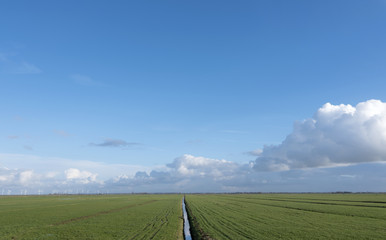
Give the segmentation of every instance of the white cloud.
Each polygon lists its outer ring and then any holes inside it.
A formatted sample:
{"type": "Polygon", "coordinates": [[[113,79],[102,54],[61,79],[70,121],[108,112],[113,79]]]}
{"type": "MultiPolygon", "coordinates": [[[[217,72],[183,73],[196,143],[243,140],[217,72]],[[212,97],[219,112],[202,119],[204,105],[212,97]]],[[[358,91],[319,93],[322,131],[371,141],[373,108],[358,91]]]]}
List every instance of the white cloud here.
{"type": "Polygon", "coordinates": [[[18,169],[0,168],[0,188],[4,194],[5,188],[9,192],[15,194],[23,193],[27,192],[35,194],[38,193],[73,193],[74,189],[81,189],[93,192],[95,192],[103,186],[103,181],[99,181],[97,178],[97,174],[92,173],[88,171],[82,171],[78,169],[72,168],[66,170],[61,173],[57,172],[35,173],[35,170],[29,169],[18,169]]]}
{"type": "Polygon", "coordinates": [[[32,170],[11,169],[5,168],[0,168],[0,186],[4,186],[6,185],[11,186],[18,185],[23,186],[32,185],[36,182],[35,181],[39,176],[35,174],[32,170]]]}
{"type": "Polygon", "coordinates": [[[9,169],[4,167],[1,167],[0,170],[0,183],[4,184],[9,182],[13,181],[13,180],[15,177],[15,173],[9,169]]]}
{"type": "Polygon", "coordinates": [[[74,168],[70,168],[70,169],[65,170],[65,175],[67,180],[76,181],[86,184],[91,182],[95,182],[96,180],[97,174],[94,174],[88,171],[82,171],[78,169],[74,168]]]}
{"type": "Polygon", "coordinates": [[[170,168],[176,173],[183,176],[192,176],[201,177],[208,176],[216,178],[228,177],[232,175],[233,172],[239,168],[238,164],[229,161],[223,160],[214,159],[202,157],[197,157],[190,155],[186,154],[181,157],[174,159],[173,163],[166,165],[170,168]]]}
{"type": "Polygon", "coordinates": [[[20,175],[19,180],[20,178],[20,183],[24,185],[29,184],[34,176],[34,174],[32,170],[27,170],[20,173],[20,175]]]}
{"type": "Polygon", "coordinates": [[[255,162],[254,169],[261,171],[283,171],[291,169],[297,169],[340,166],[344,166],[361,163],[386,161],[386,104],[378,100],[371,100],[357,104],[355,107],[349,105],[334,105],[327,103],[315,113],[314,117],[294,124],[293,132],[279,145],[265,146],[262,152],[255,162]]]}

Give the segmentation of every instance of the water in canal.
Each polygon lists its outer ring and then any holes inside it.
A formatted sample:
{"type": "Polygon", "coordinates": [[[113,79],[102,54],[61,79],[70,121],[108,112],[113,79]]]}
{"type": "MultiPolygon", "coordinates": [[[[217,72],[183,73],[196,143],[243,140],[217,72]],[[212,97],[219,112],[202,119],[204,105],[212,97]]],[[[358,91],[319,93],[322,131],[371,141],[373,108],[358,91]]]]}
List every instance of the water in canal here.
{"type": "Polygon", "coordinates": [[[185,204],[185,196],[182,201],[183,208],[184,224],[184,236],[185,240],[192,240],[191,234],[190,231],[190,226],[188,218],[186,209],[185,204]]]}

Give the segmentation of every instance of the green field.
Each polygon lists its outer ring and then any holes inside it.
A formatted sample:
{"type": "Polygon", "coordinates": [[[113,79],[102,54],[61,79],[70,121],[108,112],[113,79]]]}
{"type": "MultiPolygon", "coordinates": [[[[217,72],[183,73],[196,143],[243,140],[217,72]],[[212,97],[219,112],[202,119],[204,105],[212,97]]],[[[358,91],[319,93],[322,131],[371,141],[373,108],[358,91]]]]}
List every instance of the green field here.
{"type": "Polygon", "coordinates": [[[182,195],[62,195],[58,196],[0,196],[0,239],[183,239],[182,230],[182,195]]]}
{"type": "MultiPolygon", "coordinates": [[[[386,194],[190,194],[185,196],[190,215],[193,235],[197,239],[385,239],[386,233],[386,194]]],[[[45,196],[0,196],[0,239],[183,239],[182,232],[182,195],[169,195],[146,194],[142,195],[67,195],[45,196]]]]}
{"type": "Polygon", "coordinates": [[[386,239],[386,194],[217,194],[186,195],[186,201],[192,229],[192,235],[199,239],[386,239]]]}

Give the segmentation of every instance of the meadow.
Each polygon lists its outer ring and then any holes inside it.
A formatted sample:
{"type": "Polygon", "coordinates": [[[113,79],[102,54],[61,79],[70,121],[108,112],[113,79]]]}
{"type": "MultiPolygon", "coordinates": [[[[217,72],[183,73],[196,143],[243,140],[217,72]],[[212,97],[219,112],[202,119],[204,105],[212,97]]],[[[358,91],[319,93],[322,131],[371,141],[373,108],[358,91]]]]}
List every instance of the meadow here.
{"type": "Polygon", "coordinates": [[[191,230],[194,239],[386,239],[386,194],[189,194],[185,199],[190,220],[191,230]]]}
{"type": "Polygon", "coordinates": [[[149,195],[64,195],[42,196],[0,196],[0,239],[183,239],[182,200],[182,195],[149,195]]]}

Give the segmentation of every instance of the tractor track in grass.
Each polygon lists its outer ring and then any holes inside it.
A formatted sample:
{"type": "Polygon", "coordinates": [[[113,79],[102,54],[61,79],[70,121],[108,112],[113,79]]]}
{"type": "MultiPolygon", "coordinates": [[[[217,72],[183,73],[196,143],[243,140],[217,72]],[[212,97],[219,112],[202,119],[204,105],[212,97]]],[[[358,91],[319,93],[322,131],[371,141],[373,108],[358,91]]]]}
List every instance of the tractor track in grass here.
{"type": "MultiPolygon", "coordinates": [[[[336,213],[319,210],[313,209],[309,209],[297,207],[288,206],[269,204],[268,203],[254,202],[248,201],[238,200],[239,202],[243,202],[247,203],[260,205],[272,207],[287,209],[302,211],[307,212],[311,212],[323,214],[327,214],[340,216],[353,217],[354,215],[350,215],[341,213],[336,213]]],[[[366,216],[356,215],[354,216],[356,217],[374,219],[380,220],[384,220],[386,219],[372,216],[366,216]]]]}
{"type": "Polygon", "coordinates": [[[132,204],[122,207],[114,209],[112,209],[95,213],[90,215],[82,216],[66,220],[56,223],[49,225],[52,226],[57,226],[67,224],[78,221],[85,220],[90,218],[97,217],[101,215],[109,214],[114,212],[118,212],[124,210],[124,209],[133,208],[131,207],[146,205],[157,201],[159,200],[152,200],[150,201],[144,202],[142,203],[132,204]]]}
{"type": "MultiPolygon", "coordinates": [[[[266,201],[264,200],[271,201],[285,202],[302,203],[312,204],[327,205],[336,206],[357,207],[378,208],[386,208],[386,205],[375,205],[355,204],[350,204],[336,203],[339,202],[335,200],[331,200],[311,199],[304,199],[298,200],[291,198],[284,199],[272,198],[243,198],[246,199],[255,200],[266,201]]],[[[361,203],[365,203],[378,204],[383,203],[385,202],[367,201],[347,201],[346,202],[361,203]]],[[[233,199],[239,199],[237,198],[230,198],[233,199]]]]}
{"type": "MultiPolygon", "coordinates": [[[[137,239],[140,234],[147,231],[151,227],[155,227],[155,222],[150,222],[145,225],[145,226],[142,230],[136,233],[136,234],[129,238],[125,235],[121,238],[119,239],[131,239],[129,240],[137,239]]],[[[168,217],[170,213],[170,211],[168,211],[165,216],[160,219],[162,223],[159,225],[157,230],[153,233],[149,239],[154,239],[154,238],[158,233],[161,229],[162,226],[168,222],[168,217]]],[[[158,216],[155,217],[158,218],[158,216]]]]}

